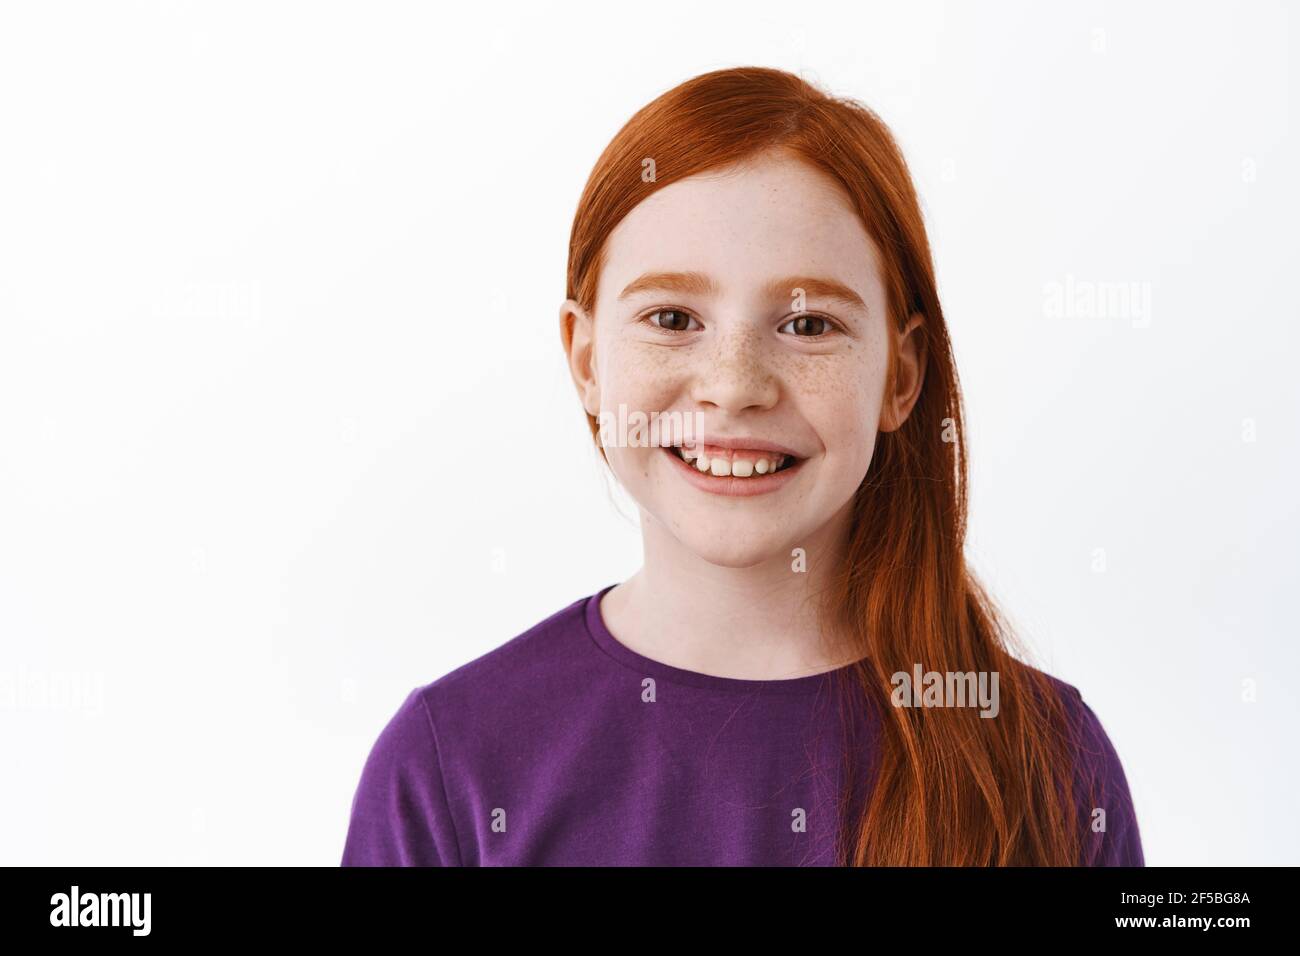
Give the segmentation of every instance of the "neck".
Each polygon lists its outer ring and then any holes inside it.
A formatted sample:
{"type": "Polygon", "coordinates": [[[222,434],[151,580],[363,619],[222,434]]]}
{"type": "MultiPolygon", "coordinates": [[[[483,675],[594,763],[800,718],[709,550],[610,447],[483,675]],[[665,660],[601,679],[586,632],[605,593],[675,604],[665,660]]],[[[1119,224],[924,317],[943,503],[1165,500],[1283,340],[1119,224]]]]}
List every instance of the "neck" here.
{"type": "Polygon", "coordinates": [[[685,547],[653,517],[643,514],[644,565],[630,579],[610,590],[600,608],[609,631],[630,649],[657,661],[696,672],[735,679],[778,680],[817,674],[850,663],[862,655],[843,635],[825,633],[819,615],[822,592],[843,559],[850,511],[847,507],[809,539],[746,568],[727,567],[709,563],[685,547]],[[792,550],[796,546],[804,551],[802,570],[792,550]]]}

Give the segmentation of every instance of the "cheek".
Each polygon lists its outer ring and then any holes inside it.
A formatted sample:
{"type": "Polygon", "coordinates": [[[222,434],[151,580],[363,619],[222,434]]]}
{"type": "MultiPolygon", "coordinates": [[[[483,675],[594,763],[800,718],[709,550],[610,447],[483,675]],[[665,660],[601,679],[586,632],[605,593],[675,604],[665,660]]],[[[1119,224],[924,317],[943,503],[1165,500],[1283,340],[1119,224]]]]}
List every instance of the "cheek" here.
{"type": "Polygon", "coordinates": [[[656,397],[670,391],[675,374],[681,369],[672,362],[672,357],[663,350],[631,342],[612,343],[602,355],[598,366],[602,400],[624,401],[645,411],[657,410],[656,397]]]}
{"type": "Polygon", "coordinates": [[[808,407],[818,409],[818,422],[835,422],[828,431],[839,431],[843,428],[852,433],[864,431],[874,435],[881,409],[885,372],[885,357],[858,345],[840,355],[816,357],[801,357],[789,370],[789,381],[792,392],[808,407]]]}
{"type": "Polygon", "coordinates": [[[853,402],[847,401],[818,409],[816,421],[820,422],[819,433],[827,456],[835,465],[854,468],[867,463],[877,436],[880,411],[879,403],[871,401],[865,393],[859,393],[853,402]]]}
{"type": "Polygon", "coordinates": [[[619,482],[626,487],[635,488],[642,484],[643,480],[649,477],[650,460],[649,456],[653,449],[633,447],[618,447],[606,450],[610,457],[611,468],[619,482]]]}
{"type": "Polygon", "coordinates": [[[802,361],[791,373],[791,388],[798,398],[801,413],[813,426],[824,447],[828,467],[842,470],[854,481],[859,481],[869,465],[879,429],[887,358],[861,344],[842,355],[802,361]]]}

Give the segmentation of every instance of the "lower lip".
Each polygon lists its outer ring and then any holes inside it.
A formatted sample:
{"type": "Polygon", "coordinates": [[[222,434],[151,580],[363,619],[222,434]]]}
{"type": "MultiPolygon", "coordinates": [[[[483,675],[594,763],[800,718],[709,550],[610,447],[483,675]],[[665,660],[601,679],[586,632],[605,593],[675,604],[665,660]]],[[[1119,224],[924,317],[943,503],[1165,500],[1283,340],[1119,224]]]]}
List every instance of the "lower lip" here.
{"type": "Polygon", "coordinates": [[[666,455],[686,480],[701,490],[717,495],[743,497],[765,494],[779,490],[796,477],[807,460],[801,460],[793,466],[767,475],[739,478],[732,476],[716,476],[709,472],[701,472],[694,463],[688,463],[667,447],[661,446],[661,452],[666,455]]]}

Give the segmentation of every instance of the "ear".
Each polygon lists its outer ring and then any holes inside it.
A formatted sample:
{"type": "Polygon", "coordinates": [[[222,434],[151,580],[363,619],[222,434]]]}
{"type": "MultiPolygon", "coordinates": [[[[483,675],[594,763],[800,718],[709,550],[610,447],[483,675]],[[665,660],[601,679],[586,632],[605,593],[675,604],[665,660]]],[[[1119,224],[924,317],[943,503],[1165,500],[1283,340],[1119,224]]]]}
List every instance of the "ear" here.
{"type": "Polygon", "coordinates": [[[570,372],[582,403],[589,415],[598,416],[600,407],[598,384],[596,380],[594,355],[594,319],[574,299],[566,299],[560,306],[560,328],[562,342],[570,372]]]}
{"type": "Polygon", "coordinates": [[[900,333],[896,333],[895,373],[890,379],[892,385],[889,393],[884,396],[880,427],[880,431],[894,431],[902,426],[918,399],[922,388],[927,355],[924,315],[913,313],[909,318],[906,328],[900,333]]]}

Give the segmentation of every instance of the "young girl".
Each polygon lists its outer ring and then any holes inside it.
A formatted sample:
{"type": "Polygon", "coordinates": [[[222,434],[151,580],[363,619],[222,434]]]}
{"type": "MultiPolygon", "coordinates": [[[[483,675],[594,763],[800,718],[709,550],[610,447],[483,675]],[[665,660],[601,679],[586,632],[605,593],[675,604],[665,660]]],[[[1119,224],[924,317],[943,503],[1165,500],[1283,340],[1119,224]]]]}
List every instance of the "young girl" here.
{"type": "Polygon", "coordinates": [[[1124,773],[1099,720],[1074,688],[1013,657],[1010,634],[964,562],[966,459],[958,381],[917,196],[897,145],[874,113],[773,68],[736,68],[702,74],[639,110],[603,152],[583,192],[572,228],[561,331],[569,365],[597,447],[640,509],[645,565],[628,580],[577,600],[491,652],[410,693],[373,746],[355,793],[343,865],[1143,865],[1140,837],[1124,773]],[[688,429],[648,443],[604,426],[677,415],[688,429]]]}

